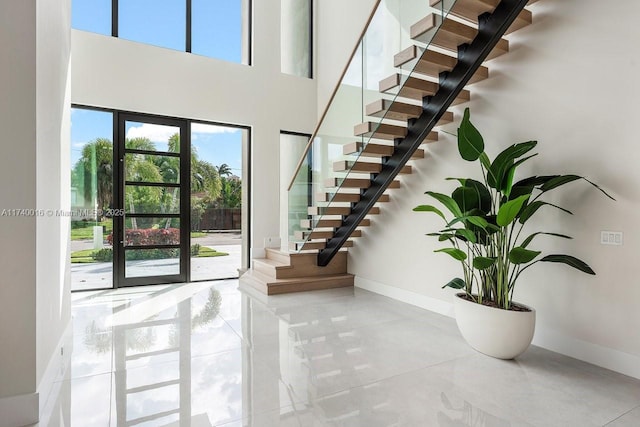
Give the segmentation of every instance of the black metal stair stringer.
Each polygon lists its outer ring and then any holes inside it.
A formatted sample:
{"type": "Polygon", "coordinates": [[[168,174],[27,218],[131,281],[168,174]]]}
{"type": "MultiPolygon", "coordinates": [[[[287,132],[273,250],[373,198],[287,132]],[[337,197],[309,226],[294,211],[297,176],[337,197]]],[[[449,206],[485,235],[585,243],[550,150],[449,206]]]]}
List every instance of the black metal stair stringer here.
{"type": "Polygon", "coordinates": [[[370,186],[362,193],[360,201],[354,204],[350,214],[344,218],[342,224],[327,242],[325,248],[318,252],[318,266],[326,266],[347,240],[351,234],[420,146],[426,137],[466,85],[504,34],[527,4],[529,0],[502,0],[493,13],[480,16],[478,34],[472,42],[459,48],[457,64],[452,71],[441,76],[440,87],[435,95],[425,100],[421,116],[408,125],[407,137],[397,141],[393,155],[384,162],[381,172],[374,176],[370,186]]]}

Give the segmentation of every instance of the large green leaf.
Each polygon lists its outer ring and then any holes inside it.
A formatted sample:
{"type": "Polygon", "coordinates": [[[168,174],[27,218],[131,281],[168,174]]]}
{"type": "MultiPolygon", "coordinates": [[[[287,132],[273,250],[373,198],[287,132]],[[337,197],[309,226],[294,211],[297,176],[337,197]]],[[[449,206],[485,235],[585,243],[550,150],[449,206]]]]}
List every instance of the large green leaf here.
{"type": "Polygon", "coordinates": [[[501,189],[506,196],[509,197],[512,190],[513,185],[513,181],[517,167],[529,159],[538,155],[536,152],[535,154],[531,155],[519,160],[509,167],[506,174],[503,182],[501,185],[501,189]]]}
{"type": "Polygon", "coordinates": [[[566,255],[562,255],[554,254],[546,256],[539,261],[544,262],[549,262],[562,263],[579,270],[583,272],[591,275],[595,275],[595,272],[583,261],[579,259],[572,256],[566,255]]]}
{"type": "Polygon", "coordinates": [[[528,194],[532,194],[534,187],[533,185],[513,185],[509,195],[508,200],[513,200],[523,195],[528,194]]]}
{"type": "Polygon", "coordinates": [[[572,215],[572,212],[559,206],[549,203],[541,201],[535,201],[524,208],[519,218],[519,223],[524,224],[540,207],[545,206],[551,206],[563,211],[567,213],[572,215]]]}
{"type": "Polygon", "coordinates": [[[463,215],[458,205],[454,199],[444,194],[429,191],[425,193],[434,198],[444,205],[455,217],[459,217],[463,215]]]}
{"type": "Polygon", "coordinates": [[[444,215],[440,210],[433,206],[429,205],[419,205],[413,209],[413,211],[418,212],[431,212],[435,213],[441,217],[442,219],[446,221],[446,219],[444,215]]]}
{"type": "Polygon", "coordinates": [[[569,175],[562,175],[556,176],[550,179],[541,186],[540,189],[543,193],[551,190],[571,182],[578,180],[584,180],[603,193],[604,195],[613,200],[616,200],[604,190],[596,184],[589,180],[583,177],[576,175],[571,174],[569,175]]]}
{"type": "Polygon", "coordinates": [[[486,229],[489,224],[486,219],[480,216],[467,215],[463,215],[453,220],[447,224],[448,228],[460,222],[464,222],[465,226],[469,223],[474,225],[482,229],[486,229]]]}
{"type": "Polygon", "coordinates": [[[490,267],[495,264],[496,260],[496,258],[484,257],[478,257],[480,256],[473,258],[473,267],[478,270],[484,270],[490,267]]]}
{"type": "Polygon", "coordinates": [[[528,250],[522,247],[514,247],[509,253],[509,261],[515,264],[522,264],[530,262],[538,256],[542,251],[534,251],[528,250]]]}
{"type": "Polygon", "coordinates": [[[478,196],[479,200],[479,208],[486,216],[491,210],[491,203],[492,201],[491,194],[484,184],[478,181],[470,179],[467,179],[463,185],[469,188],[473,188],[476,192],[478,196]]]}
{"type": "Polygon", "coordinates": [[[509,168],[513,165],[515,160],[525,154],[536,146],[537,142],[535,140],[517,144],[508,147],[499,154],[492,163],[487,175],[487,184],[491,187],[500,190],[505,180],[509,168]]]}
{"type": "Polygon", "coordinates": [[[456,237],[461,238],[465,241],[468,241],[472,243],[476,243],[477,241],[475,233],[470,230],[466,229],[457,229],[455,233],[456,237]]]}
{"type": "Polygon", "coordinates": [[[531,195],[524,195],[512,200],[507,202],[501,206],[498,212],[497,219],[496,221],[498,226],[504,227],[510,224],[517,216],[524,203],[525,203],[531,195]]]}
{"type": "Polygon", "coordinates": [[[442,248],[444,249],[435,250],[434,252],[438,253],[439,252],[445,253],[449,255],[455,259],[459,261],[463,261],[466,260],[467,256],[464,252],[458,249],[454,248],[442,248]]]}
{"type": "Polygon", "coordinates": [[[535,233],[534,233],[529,236],[522,242],[521,247],[526,248],[536,236],[541,235],[547,235],[568,239],[572,239],[572,237],[565,235],[556,233],[546,232],[537,232],[535,233]]]}
{"type": "Polygon", "coordinates": [[[458,148],[462,158],[468,161],[476,161],[484,151],[484,142],[482,136],[469,119],[470,115],[469,108],[466,108],[458,131],[458,148]]]}
{"type": "Polygon", "coordinates": [[[474,209],[479,208],[480,204],[479,196],[475,188],[465,187],[457,187],[452,194],[452,197],[456,202],[463,213],[465,213],[474,209]]]}
{"type": "Polygon", "coordinates": [[[549,176],[534,176],[523,179],[514,184],[514,186],[524,186],[522,187],[532,186],[536,187],[544,184],[550,180],[560,175],[551,175],[549,176]]]}
{"type": "Polygon", "coordinates": [[[453,279],[442,287],[442,288],[449,287],[456,289],[462,289],[466,287],[464,280],[459,278],[454,278],[456,279],[453,279]]]}

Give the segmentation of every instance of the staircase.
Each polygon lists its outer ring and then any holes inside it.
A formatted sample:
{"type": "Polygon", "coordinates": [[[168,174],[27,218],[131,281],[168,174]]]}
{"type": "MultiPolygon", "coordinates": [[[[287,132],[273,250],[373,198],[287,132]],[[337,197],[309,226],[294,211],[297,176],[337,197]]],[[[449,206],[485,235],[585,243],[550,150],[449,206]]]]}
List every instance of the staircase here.
{"type": "MultiPolygon", "coordinates": [[[[339,110],[340,85],[297,167],[298,171],[290,187],[290,195],[295,191],[309,192],[310,206],[299,212],[299,229],[293,232],[288,254],[267,252],[267,258],[254,260],[253,276],[262,282],[268,293],[289,292],[352,285],[346,278],[346,256],[343,248],[351,247],[370,222],[371,217],[380,213],[381,205],[390,200],[393,189],[400,188],[399,174],[411,174],[413,170],[409,161],[426,157],[423,145],[439,141],[437,128],[454,120],[453,112],[448,110],[452,106],[469,102],[471,95],[469,87],[489,77],[488,62],[509,52],[509,42],[504,36],[531,24],[533,15],[524,7],[538,0],[430,0],[431,11],[408,27],[411,42],[393,56],[394,72],[379,80],[377,87],[378,98],[361,106],[363,120],[354,124],[351,142],[347,140],[348,135],[329,135],[326,129],[336,127],[326,123],[333,109],[339,110]],[[304,256],[308,266],[314,257],[313,269],[296,271],[296,256],[304,256]],[[335,258],[345,261],[334,286],[331,281],[335,258]],[[335,145],[341,145],[342,157],[330,159],[328,153],[335,151],[335,145]],[[317,151],[322,157],[319,168],[310,158],[317,151]],[[290,274],[304,274],[296,279],[292,276],[277,276],[285,270],[290,274]],[[310,175],[300,176],[306,169],[314,171],[310,175]]],[[[373,92],[367,86],[362,78],[362,101],[373,92]]],[[[373,24],[382,6],[379,5],[368,26],[373,24]]],[[[367,45],[361,40],[361,52],[367,45]]]]}

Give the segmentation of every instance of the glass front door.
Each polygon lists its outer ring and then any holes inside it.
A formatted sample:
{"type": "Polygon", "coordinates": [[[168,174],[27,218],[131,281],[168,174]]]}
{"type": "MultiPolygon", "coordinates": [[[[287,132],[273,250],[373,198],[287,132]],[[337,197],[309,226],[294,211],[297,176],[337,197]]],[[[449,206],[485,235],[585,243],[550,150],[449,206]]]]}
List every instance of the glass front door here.
{"type": "Polygon", "coordinates": [[[188,282],[187,271],[189,256],[189,148],[190,144],[186,121],[130,114],[118,114],[117,172],[118,182],[115,198],[113,243],[116,266],[118,286],[127,286],[188,282]]]}

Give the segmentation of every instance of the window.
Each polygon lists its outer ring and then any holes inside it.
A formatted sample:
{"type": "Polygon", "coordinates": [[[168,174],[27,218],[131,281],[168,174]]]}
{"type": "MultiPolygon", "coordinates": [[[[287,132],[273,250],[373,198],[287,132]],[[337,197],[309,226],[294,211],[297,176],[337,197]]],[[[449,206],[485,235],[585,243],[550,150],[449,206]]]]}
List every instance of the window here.
{"type": "Polygon", "coordinates": [[[281,0],[281,71],[286,74],[310,78],[312,78],[312,0],[281,0]]]}
{"type": "Polygon", "coordinates": [[[72,27],[76,29],[92,32],[105,35],[112,35],[112,0],[72,0],[72,27]]]}
{"type": "Polygon", "coordinates": [[[119,0],[118,7],[118,36],[125,39],[177,50],[184,50],[186,45],[186,2],[182,0],[119,0]]]}
{"type": "Polygon", "coordinates": [[[250,65],[251,0],[72,0],[72,28],[112,36],[161,47],[188,52],[236,63],[250,65]]]}

